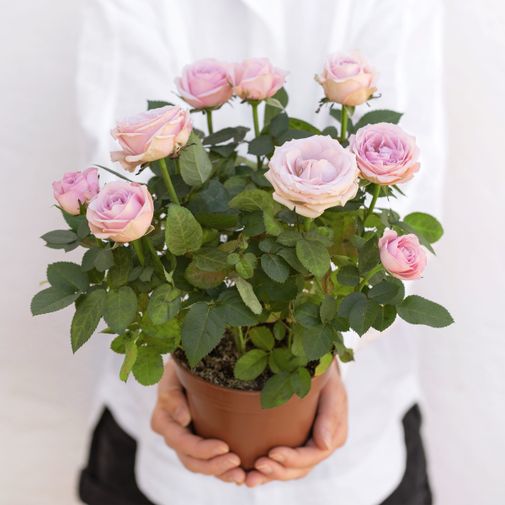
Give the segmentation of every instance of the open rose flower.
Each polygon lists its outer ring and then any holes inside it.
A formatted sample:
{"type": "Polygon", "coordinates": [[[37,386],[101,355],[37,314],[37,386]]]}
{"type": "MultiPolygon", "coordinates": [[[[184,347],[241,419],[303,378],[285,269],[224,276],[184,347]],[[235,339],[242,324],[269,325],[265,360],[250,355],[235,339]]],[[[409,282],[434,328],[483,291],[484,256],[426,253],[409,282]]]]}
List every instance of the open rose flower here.
{"type": "Polygon", "coordinates": [[[95,196],[99,192],[98,171],[96,168],[88,168],[82,172],[78,171],[65,173],[62,179],[52,183],[54,197],[62,209],[73,215],[78,215],[80,212],[80,204],[85,204],[95,196]]]}
{"type": "Polygon", "coordinates": [[[375,77],[374,71],[360,57],[344,55],[337,53],[328,57],[322,73],[315,78],[323,87],[326,98],[330,101],[349,106],[357,106],[367,101],[377,89],[374,85],[375,77]]]}
{"type": "Polygon", "coordinates": [[[307,138],[291,140],[276,148],[274,153],[269,163],[269,169],[265,175],[274,188],[273,198],[278,202],[304,216],[314,218],[319,216],[328,208],[336,206],[342,206],[356,195],[358,188],[358,170],[354,155],[340,145],[338,141],[328,136],[315,135],[307,138]]]}
{"type": "Polygon", "coordinates": [[[151,226],[154,209],[153,200],[146,186],[136,183],[117,181],[106,184],[94,199],[89,202],[86,215],[91,232],[100,239],[108,239],[118,242],[130,242],[144,236],[151,226]]]}
{"type": "Polygon", "coordinates": [[[419,279],[422,275],[426,266],[427,260],[426,252],[420,244],[416,235],[410,234],[399,236],[394,230],[386,229],[383,235],[379,240],[379,248],[381,261],[386,270],[393,276],[399,279],[406,280],[419,279]]]}
{"type": "Polygon", "coordinates": [[[406,133],[398,125],[387,123],[378,123],[364,126],[358,130],[356,134],[350,137],[350,148],[356,157],[362,178],[381,185],[388,185],[406,182],[412,178],[414,173],[418,171],[420,166],[418,161],[419,151],[414,137],[406,133]]]}
{"type": "Polygon", "coordinates": [[[268,58],[249,58],[233,66],[231,76],[234,94],[243,99],[252,100],[263,100],[273,96],[283,85],[285,81],[286,72],[277,68],[273,67],[268,58]]]}
{"type": "Polygon", "coordinates": [[[195,108],[200,109],[218,107],[222,105],[230,99],[232,95],[231,79],[228,70],[229,66],[214,59],[203,59],[185,67],[181,77],[176,78],[175,82],[179,93],[185,101],[195,108]]]}
{"type": "Polygon", "coordinates": [[[132,172],[139,165],[143,163],[153,161],[169,156],[175,156],[178,152],[188,141],[192,128],[189,112],[178,106],[166,106],[150,110],[122,120],[118,121],[116,128],[111,131],[112,135],[120,144],[122,151],[111,151],[111,161],[119,161],[126,170],[132,172]]]}

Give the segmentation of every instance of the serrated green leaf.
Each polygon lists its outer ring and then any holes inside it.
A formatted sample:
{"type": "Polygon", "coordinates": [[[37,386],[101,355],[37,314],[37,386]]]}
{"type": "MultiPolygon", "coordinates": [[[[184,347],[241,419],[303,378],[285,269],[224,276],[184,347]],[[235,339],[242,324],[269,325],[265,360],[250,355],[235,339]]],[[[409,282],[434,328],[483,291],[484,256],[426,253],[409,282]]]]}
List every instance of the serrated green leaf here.
{"type": "Polygon", "coordinates": [[[175,204],[170,204],[167,212],[165,232],[165,240],[168,248],[171,253],[177,256],[183,255],[189,252],[196,251],[201,248],[203,237],[203,232],[201,227],[191,212],[185,208],[175,204]]]}
{"type": "Polygon", "coordinates": [[[305,368],[299,368],[290,374],[290,379],[292,391],[299,397],[302,398],[306,396],[310,390],[311,384],[311,377],[309,371],[305,368]]]}
{"type": "Polygon", "coordinates": [[[429,243],[436,243],[443,235],[443,230],[442,226],[436,218],[428,214],[419,212],[415,212],[408,215],[404,218],[404,222],[413,228],[417,234],[421,234],[429,243]]]}
{"type": "Polygon", "coordinates": [[[294,317],[297,323],[307,328],[318,326],[321,324],[320,313],[320,307],[314,303],[306,302],[296,307],[294,313],[294,317]]]}
{"type": "Polygon", "coordinates": [[[113,254],[111,249],[105,248],[107,249],[98,249],[98,250],[94,259],[94,268],[100,272],[103,272],[110,268],[114,265],[114,259],[113,254]]]}
{"type": "Polygon", "coordinates": [[[128,278],[133,265],[132,257],[130,252],[127,248],[119,247],[113,251],[114,264],[110,269],[107,275],[108,282],[111,288],[118,288],[124,285],[128,282],[128,278]]]}
{"type": "Polygon", "coordinates": [[[255,324],[258,322],[256,317],[246,305],[245,305],[236,289],[231,288],[226,290],[219,296],[216,308],[225,324],[236,327],[243,326],[250,326],[255,324]]]}
{"type": "Polygon", "coordinates": [[[54,287],[63,291],[74,292],[78,291],[81,292],[86,291],[89,286],[89,281],[88,276],[79,265],[69,262],[58,262],[49,265],[47,269],[47,277],[50,284],[54,287]]]}
{"type": "Polygon", "coordinates": [[[363,244],[359,250],[358,256],[359,258],[359,273],[364,274],[368,272],[380,263],[379,251],[378,246],[378,238],[374,235],[363,244]]]}
{"type": "Polygon", "coordinates": [[[265,212],[263,216],[265,228],[268,234],[273,236],[277,236],[281,234],[283,230],[281,223],[271,214],[269,212],[265,212]]]}
{"type": "Polygon", "coordinates": [[[80,295],[79,293],[75,293],[59,289],[54,287],[50,287],[41,291],[34,296],[31,302],[31,312],[33,316],[40,315],[60,310],[72,304],[80,295]]]}
{"type": "Polygon", "coordinates": [[[82,300],[78,305],[72,320],[71,329],[71,341],[72,349],[74,353],[89,339],[96,329],[102,316],[106,293],[104,289],[97,289],[84,296],[82,300]]]}
{"type": "Polygon", "coordinates": [[[307,362],[305,358],[295,355],[286,347],[278,347],[273,349],[269,356],[269,365],[273,373],[280,373],[281,371],[292,372],[297,368],[301,366],[305,366],[307,362]]]}
{"type": "Polygon", "coordinates": [[[263,309],[255,293],[251,284],[245,280],[240,277],[236,279],[236,286],[239,293],[242,299],[246,306],[250,308],[253,313],[257,315],[261,314],[263,309]]]}
{"type": "Polygon", "coordinates": [[[148,347],[143,346],[138,349],[137,359],[132,369],[132,371],[135,378],[141,385],[148,386],[158,383],[162,376],[164,370],[162,357],[156,350],[148,347]]]}
{"type": "Polygon", "coordinates": [[[76,241],[78,238],[75,232],[68,230],[56,230],[46,233],[40,237],[48,243],[48,244],[61,245],[69,244],[76,241]]]}
{"type": "Polygon", "coordinates": [[[280,321],[276,321],[274,324],[273,329],[273,333],[275,340],[280,341],[281,341],[285,338],[286,332],[287,331],[285,325],[280,321]]]}
{"type": "Polygon", "coordinates": [[[239,358],[234,367],[234,374],[237,379],[246,381],[256,379],[265,369],[268,362],[268,354],[263,350],[259,349],[255,349],[247,352],[239,358]]]}
{"type": "Polygon", "coordinates": [[[374,124],[383,122],[397,124],[400,120],[403,114],[395,111],[389,110],[375,110],[367,113],[363,115],[354,127],[354,131],[356,131],[368,124],[374,124]]]}
{"type": "Polygon", "coordinates": [[[372,326],[377,330],[382,332],[390,326],[394,321],[396,317],[397,312],[395,307],[391,305],[385,305],[381,306],[377,316],[372,326]]]}
{"type": "Polygon", "coordinates": [[[180,152],[179,157],[179,161],[180,173],[184,182],[190,186],[199,186],[206,182],[212,172],[212,164],[208,155],[201,142],[200,138],[193,132],[192,132],[186,145],[180,152]]]}
{"type": "Polygon", "coordinates": [[[316,277],[321,278],[326,274],[330,267],[330,257],[327,248],[319,242],[302,239],[296,243],[296,253],[298,258],[303,266],[316,277]]]}
{"type": "Polygon", "coordinates": [[[411,324],[421,324],[437,328],[445,327],[455,322],[449,312],[443,306],[417,295],[410,295],[397,307],[398,315],[403,319],[411,324]]]}
{"type": "Polygon", "coordinates": [[[340,317],[345,318],[349,318],[351,310],[356,303],[366,301],[366,297],[363,293],[359,292],[355,292],[348,295],[341,301],[338,307],[338,311],[337,312],[340,317]]]}
{"type": "MultiPolygon", "coordinates": [[[[273,214],[277,207],[277,205],[269,192],[259,189],[246,189],[230,200],[228,207],[242,210],[248,212],[259,211],[263,212],[268,211],[273,214]]],[[[262,214],[260,218],[264,218],[262,214]]]]}
{"type": "Polygon", "coordinates": [[[274,145],[272,139],[269,135],[260,135],[254,139],[249,143],[248,152],[250,154],[258,156],[264,156],[270,154],[274,149],[274,145]]]}
{"type": "Polygon", "coordinates": [[[311,327],[303,327],[299,325],[295,325],[294,330],[296,334],[300,337],[304,352],[307,358],[310,360],[318,359],[322,356],[330,351],[332,344],[333,331],[329,326],[322,325],[311,327]]]}
{"type": "Polygon", "coordinates": [[[211,272],[218,272],[227,270],[229,266],[227,262],[228,255],[224,252],[218,249],[214,248],[206,248],[199,251],[193,256],[193,261],[198,269],[202,271],[211,272]]]}
{"type": "Polygon", "coordinates": [[[129,341],[125,345],[125,355],[120,371],[119,376],[122,381],[126,382],[131,371],[136,361],[138,354],[138,348],[135,342],[129,341]]]}
{"type": "Polygon", "coordinates": [[[340,284],[348,286],[354,286],[358,285],[360,281],[360,277],[358,269],[352,265],[346,265],[339,268],[337,274],[337,279],[340,284]]]}
{"type": "Polygon", "coordinates": [[[176,315],[178,311],[176,311],[181,304],[177,305],[178,297],[181,292],[177,289],[167,284],[164,284],[155,289],[152,293],[149,300],[146,311],[147,315],[152,322],[156,325],[162,324],[176,315]]]}
{"type": "Polygon", "coordinates": [[[332,353],[327,353],[320,358],[319,363],[316,367],[315,370],[314,375],[317,376],[324,374],[328,369],[332,363],[334,358],[334,357],[332,353]]]}
{"type": "Polygon", "coordinates": [[[326,295],[323,300],[320,307],[320,318],[323,324],[327,324],[334,319],[337,313],[337,306],[336,301],[331,295],[326,295]]]}
{"type": "Polygon", "coordinates": [[[257,347],[266,351],[270,351],[274,347],[275,341],[272,332],[267,327],[263,326],[258,326],[253,328],[249,331],[248,335],[251,339],[253,344],[257,347]]]}
{"type": "Polygon", "coordinates": [[[247,253],[237,259],[239,260],[235,264],[235,269],[240,276],[245,279],[249,279],[249,278],[253,277],[257,262],[257,257],[251,253],[247,253]]]}
{"type": "Polygon", "coordinates": [[[278,373],[268,379],[261,393],[261,404],[263,408],[272,408],[280,405],[288,401],[293,394],[293,392],[289,373],[285,372],[278,373]]]}
{"type": "Polygon", "coordinates": [[[116,290],[110,290],[106,296],[103,308],[103,317],[105,321],[112,330],[119,334],[123,333],[126,329],[135,319],[137,315],[137,297],[133,289],[128,286],[124,286],[116,290]]]}
{"type": "Polygon", "coordinates": [[[395,305],[401,302],[405,293],[405,289],[403,283],[399,280],[392,278],[387,278],[375,285],[367,294],[368,298],[381,304],[385,303],[395,305]]]}
{"type": "Polygon", "coordinates": [[[359,300],[353,305],[349,315],[349,321],[352,329],[361,336],[368,331],[376,319],[379,312],[380,305],[373,301],[366,298],[359,300]]]}
{"type": "Polygon", "coordinates": [[[276,282],[280,283],[284,283],[287,279],[289,275],[289,267],[281,257],[275,254],[263,254],[261,257],[261,265],[263,270],[270,278],[276,282]]]}
{"type": "Polygon", "coordinates": [[[226,274],[225,272],[221,272],[203,271],[198,268],[194,262],[191,262],[187,268],[184,275],[185,279],[192,285],[200,289],[209,289],[214,288],[218,286],[224,281],[226,274]]]}

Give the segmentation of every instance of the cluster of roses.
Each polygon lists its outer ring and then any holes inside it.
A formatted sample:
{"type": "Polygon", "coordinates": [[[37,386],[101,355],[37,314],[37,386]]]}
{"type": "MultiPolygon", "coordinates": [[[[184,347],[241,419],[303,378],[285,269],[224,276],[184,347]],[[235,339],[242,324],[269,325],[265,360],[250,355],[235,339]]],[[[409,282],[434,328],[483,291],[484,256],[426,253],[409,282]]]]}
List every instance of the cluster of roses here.
{"type": "MultiPolygon", "coordinates": [[[[265,175],[274,188],[273,199],[307,218],[318,218],[327,208],[344,205],[357,194],[359,177],[380,186],[407,182],[419,168],[419,152],[414,139],[396,125],[388,123],[368,124],[349,138],[349,145],[346,149],[334,138],[318,135],[289,141],[276,148],[265,175]]],[[[153,200],[145,185],[120,181],[109,183],[99,190],[97,168],[90,168],[82,172],[66,173],[61,181],[53,183],[54,195],[60,206],[70,214],[79,214],[85,205],[90,231],[98,238],[130,243],[148,233],[151,228],[154,210],[153,200]]],[[[252,58],[231,66],[212,59],[202,60],[184,68],[183,75],[175,81],[181,97],[193,107],[208,113],[224,104],[234,95],[257,106],[257,102],[271,97],[284,85],[286,73],[272,66],[267,58],[252,58]]],[[[141,164],[176,156],[188,141],[192,128],[189,111],[177,106],[165,106],[119,121],[112,134],[122,149],[111,153],[112,161],[119,161],[126,170],[132,171],[141,164]]],[[[349,107],[365,103],[375,92],[375,74],[360,57],[336,55],[328,58],[323,71],[316,79],[323,87],[327,100],[349,107]]],[[[400,235],[387,228],[379,242],[381,262],[391,275],[406,280],[420,278],[426,265],[426,254],[415,234],[400,235]]]]}

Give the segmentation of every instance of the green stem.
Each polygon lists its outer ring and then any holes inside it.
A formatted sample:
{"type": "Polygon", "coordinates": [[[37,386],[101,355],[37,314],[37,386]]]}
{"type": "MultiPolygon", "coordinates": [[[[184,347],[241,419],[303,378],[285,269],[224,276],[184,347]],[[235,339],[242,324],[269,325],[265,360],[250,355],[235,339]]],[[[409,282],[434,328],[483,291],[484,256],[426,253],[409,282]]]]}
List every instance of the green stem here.
{"type": "Polygon", "coordinates": [[[311,218],[305,217],[304,220],[304,231],[309,232],[311,228],[313,220],[311,218]]]}
{"type": "Polygon", "coordinates": [[[367,285],[369,280],[384,267],[380,264],[375,266],[372,270],[365,275],[363,279],[358,286],[357,292],[360,292],[366,284],[367,285]]]}
{"type": "Polygon", "coordinates": [[[371,215],[375,207],[378,198],[380,193],[381,187],[380,185],[376,184],[373,191],[372,195],[372,200],[369,207],[368,208],[365,213],[364,219],[364,223],[365,222],[367,218],[371,215]]]}
{"type": "Polygon", "coordinates": [[[210,136],[213,132],[213,127],[212,110],[210,109],[205,109],[205,111],[207,122],[208,132],[210,136]]]}
{"type": "MultiPolygon", "coordinates": [[[[162,177],[168,192],[169,196],[173,203],[180,205],[180,203],[168,171],[168,169],[164,158],[159,159],[160,163],[162,177]]],[[[178,163],[178,160],[175,161],[178,163]]]]}
{"type": "Polygon", "coordinates": [[[132,242],[132,245],[141,265],[144,266],[145,260],[141,239],[137,239],[132,242]]]}
{"type": "Polygon", "coordinates": [[[142,241],[147,247],[150,252],[154,262],[162,274],[163,274],[164,270],[165,270],[160,258],[157,253],[156,249],[155,249],[150,237],[146,236],[144,236],[143,238],[142,236],[142,241]]]}
{"type": "Polygon", "coordinates": [[[348,114],[346,105],[342,105],[341,114],[341,128],[340,141],[341,143],[346,141],[347,137],[348,114]]]}
{"type": "Polygon", "coordinates": [[[245,339],[243,333],[242,327],[237,327],[237,332],[235,335],[235,343],[238,351],[241,356],[245,353],[245,339]]]}
{"type": "MultiPolygon", "coordinates": [[[[255,136],[256,138],[260,135],[259,120],[258,110],[259,102],[255,101],[252,101],[251,104],[253,117],[253,121],[255,136]]],[[[261,159],[260,156],[257,156],[257,168],[260,169],[262,165],[261,159]]]]}

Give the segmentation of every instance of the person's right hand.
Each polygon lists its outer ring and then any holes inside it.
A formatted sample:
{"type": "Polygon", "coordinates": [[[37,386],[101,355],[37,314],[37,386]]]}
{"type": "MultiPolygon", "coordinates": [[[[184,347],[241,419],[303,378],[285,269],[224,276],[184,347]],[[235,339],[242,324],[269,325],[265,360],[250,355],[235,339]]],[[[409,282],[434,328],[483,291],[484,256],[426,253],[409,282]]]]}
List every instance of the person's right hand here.
{"type": "Polygon", "coordinates": [[[238,484],[243,484],[246,478],[246,474],[240,466],[240,458],[235,454],[231,453],[227,444],[223,441],[215,439],[205,439],[193,434],[188,427],[191,421],[191,417],[185,394],[175,372],[175,364],[170,359],[165,367],[164,374],[158,386],[158,396],[151,420],[152,429],[163,437],[167,445],[174,449],[183,465],[192,472],[215,476],[221,480],[238,484]]]}

